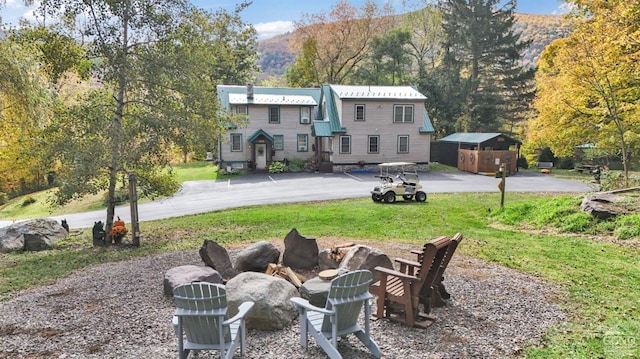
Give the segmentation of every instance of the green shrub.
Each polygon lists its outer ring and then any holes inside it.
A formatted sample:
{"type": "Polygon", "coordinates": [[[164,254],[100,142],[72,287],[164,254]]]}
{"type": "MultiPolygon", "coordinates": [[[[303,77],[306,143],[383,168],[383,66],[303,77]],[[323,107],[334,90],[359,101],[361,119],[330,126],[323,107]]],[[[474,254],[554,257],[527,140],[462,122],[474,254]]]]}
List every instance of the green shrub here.
{"type": "Polygon", "coordinates": [[[22,207],[25,207],[36,202],[36,199],[32,197],[27,197],[22,203],[22,207]]]}
{"type": "Polygon", "coordinates": [[[0,205],[3,205],[7,203],[8,201],[8,195],[6,193],[2,192],[0,192],[0,205]]]}
{"type": "Polygon", "coordinates": [[[291,172],[303,172],[308,170],[310,166],[310,162],[299,158],[294,158],[289,161],[288,170],[291,172]]]}
{"type": "Polygon", "coordinates": [[[282,173],[288,171],[287,167],[283,162],[275,161],[271,163],[268,170],[269,170],[269,173],[282,173]]]}

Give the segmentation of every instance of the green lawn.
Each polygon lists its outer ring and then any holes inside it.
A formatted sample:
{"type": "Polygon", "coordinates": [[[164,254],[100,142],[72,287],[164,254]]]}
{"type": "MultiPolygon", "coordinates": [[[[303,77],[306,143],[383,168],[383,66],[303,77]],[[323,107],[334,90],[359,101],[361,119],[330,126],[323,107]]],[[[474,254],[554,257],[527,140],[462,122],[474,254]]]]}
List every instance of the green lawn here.
{"type": "MultiPolygon", "coordinates": [[[[51,252],[0,254],[0,299],[10,298],[17,290],[47,283],[95,264],[178,250],[197,250],[205,238],[213,239],[223,245],[249,243],[266,239],[283,238],[293,227],[309,236],[405,243],[422,245],[425,239],[462,232],[465,238],[458,250],[461,254],[481,258],[534,275],[562,289],[555,300],[568,312],[569,324],[550,329],[542,345],[524,349],[522,356],[528,358],[640,358],[640,315],[638,306],[640,295],[640,256],[637,236],[617,243],[590,238],[599,231],[614,231],[610,226],[595,224],[583,235],[572,233],[558,234],[560,230],[578,227],[585,219],[577,213],[577,196],[507,193],[505,210],[499,210],[500,193],[461,193],[457,194],[431,194],[425,204],[399,202],[391,205],[374,203],[369,198],[238,208],[198,215],[141,223],[142,240],[140,248],[95,248],[91,246],[91,236],[88,230],[59,241],[51,252]],[[516,230],[523,227],[531,231],[516,230]]],[[[193,170],[209,176],[207,166],[194,166],[193,170]]],[[[632,226],[638,226],[638,217],[629,216],[632,226]]]]}

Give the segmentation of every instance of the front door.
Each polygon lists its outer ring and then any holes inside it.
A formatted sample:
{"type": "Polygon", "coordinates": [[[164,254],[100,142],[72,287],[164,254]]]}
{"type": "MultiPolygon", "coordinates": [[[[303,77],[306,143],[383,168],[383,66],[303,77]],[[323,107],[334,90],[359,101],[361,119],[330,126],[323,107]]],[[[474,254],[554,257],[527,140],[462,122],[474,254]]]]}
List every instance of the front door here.
{"type": "Polygon", "coordinates": [[[262,143],[257,143],[256,145],[255,143],[255,148],[256,168],[259,169],[263,169],[265,168],[267,163],[266,154],[266,144],[262,143]]]}

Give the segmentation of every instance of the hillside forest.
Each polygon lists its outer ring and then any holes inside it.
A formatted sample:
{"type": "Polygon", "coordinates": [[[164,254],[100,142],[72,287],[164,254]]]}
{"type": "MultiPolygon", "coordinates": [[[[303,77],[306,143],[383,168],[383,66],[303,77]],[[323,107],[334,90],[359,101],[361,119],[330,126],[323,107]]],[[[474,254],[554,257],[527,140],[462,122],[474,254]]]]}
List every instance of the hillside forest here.
{"type": "Polygon", "coordinates": [[[566,0],[573,10],[565,16],[516,14],[516,0],[466,0],[414,1],[400,13],[370,0],[358,9],[345,0],[338,1],[325,12],[302,15],[293,32],[258,42],[256,30],[240,16],[252,2],[240,2],[233,12],[201,10],[186,0],[163,2],[148,0],[115,1],[41,0],[35,12],[42,21],[16,27],[2,26],[0,41],[0,200],[45,188],[57,188],[52,205],[61,205],[85,195],[107,191],[107,230],[111,224],[114,207],[130,172],[136,172],[142,197],[168,195],[178,187],[171,174],[171,163],[212,151],[228,126],[243,126],[245,118],[223,111],[216,100],[216,84],[254,84],[266,86],[310,87],[325,84],[411,85],[427,96],[426,106],[435,129],[434,139],[456,132],[501,132],[524,141],[522,153],[530,163],[544,150],[558,157],[571,157],[575,148],[584,144],[620,159],[626,175],[640,153],[640,3],[617,0],[566,0]]]}

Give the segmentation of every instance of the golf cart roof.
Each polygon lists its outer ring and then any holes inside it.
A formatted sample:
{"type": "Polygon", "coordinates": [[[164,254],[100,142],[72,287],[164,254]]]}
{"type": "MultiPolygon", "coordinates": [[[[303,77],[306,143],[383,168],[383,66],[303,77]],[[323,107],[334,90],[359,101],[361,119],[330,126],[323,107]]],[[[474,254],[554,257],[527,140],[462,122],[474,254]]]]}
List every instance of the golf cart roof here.
{"type": "Polygon", "coordinates": [[[416,163],[410,162],[389,162],[387,163],[382,163],[378,165],[381,167],[395,167],[412,165],[416,165],[416,163]]]}

